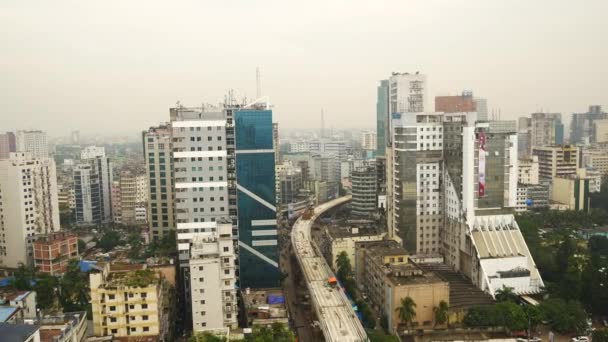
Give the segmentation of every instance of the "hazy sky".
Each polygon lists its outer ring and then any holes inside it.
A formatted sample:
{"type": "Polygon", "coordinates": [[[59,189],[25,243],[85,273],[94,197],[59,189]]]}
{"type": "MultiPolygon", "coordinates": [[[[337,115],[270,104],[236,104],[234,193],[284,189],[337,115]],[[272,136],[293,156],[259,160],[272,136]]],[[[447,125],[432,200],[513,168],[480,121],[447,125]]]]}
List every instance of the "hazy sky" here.
{"type": "Polygon", "coordinates": [[[325,108],[327,127],[375,127],[376,83],[394,71],[419,71],[428,75],[431,100],[435,94],[454,94],[469,88],[478,96],[488,98],[489,109],[500,108],[503,118],[514,118],[542,108],[567,114],[586,110],[589,104],[608,105],[608,0],[572,0],[364,1],[265,1],[261,0],[217,1],[118,1],[0,0],[0,131],[22,128],[46,129],[52,135],[66,134],[72,129],[79,129],[84,133],[100,132],[135,133],[159,122],[168,120],[168,108],[178,101],[185,105],[199,106],[201,102],[218,103],[230,87],[240,96],[255,97],[255,66],[261,67],[263,95],[269,95],[274,106],[275,120],[283,127],[312,127],[320,125],[320,109],[325,108]]]}

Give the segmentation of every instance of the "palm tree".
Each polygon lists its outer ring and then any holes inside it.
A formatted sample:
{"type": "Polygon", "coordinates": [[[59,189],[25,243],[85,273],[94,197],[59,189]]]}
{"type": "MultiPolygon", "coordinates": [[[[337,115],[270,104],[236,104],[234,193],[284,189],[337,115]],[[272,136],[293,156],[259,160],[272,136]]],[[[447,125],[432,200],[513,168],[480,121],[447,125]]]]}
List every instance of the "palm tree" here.
{"type": "Polygon", "coordinates": [[[504,285],[503,284],[502,288],[497,290],[495,294],[495,299],[500,302],[510,301],[516,303],[518,300],[518,296],[512,291],[515,290],[511,287],[508,287],[504,285]]]}
{"type": "Polygon", "coordinates": [[[411,297],[407,296],[407,297],[401,299],[401,306],[396,309],[399,318],[402,323],[406,324],[407,328],[411,326],[413,321],[416,316],[416,304],[411,297]]]}
{"type": "Polygon", "coordinates": [[[441,300],[438,306],[433,309],[435,313],[435,324],[442,324],[447,323],[449,327],[449,305],[443,300],[441,300]]]}

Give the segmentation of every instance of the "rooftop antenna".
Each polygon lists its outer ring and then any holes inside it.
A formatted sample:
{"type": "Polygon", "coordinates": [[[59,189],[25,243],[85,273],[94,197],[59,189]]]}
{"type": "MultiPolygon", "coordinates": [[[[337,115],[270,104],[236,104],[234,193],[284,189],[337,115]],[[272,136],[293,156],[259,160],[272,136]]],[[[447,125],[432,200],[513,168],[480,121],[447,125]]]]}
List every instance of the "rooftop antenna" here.
{"type": "Polygon", "coordinates": [[[258,99],[262,97],[261,80],[261,76],[259,67],[256,67],[256,98],[258,98],[258,99]]]}

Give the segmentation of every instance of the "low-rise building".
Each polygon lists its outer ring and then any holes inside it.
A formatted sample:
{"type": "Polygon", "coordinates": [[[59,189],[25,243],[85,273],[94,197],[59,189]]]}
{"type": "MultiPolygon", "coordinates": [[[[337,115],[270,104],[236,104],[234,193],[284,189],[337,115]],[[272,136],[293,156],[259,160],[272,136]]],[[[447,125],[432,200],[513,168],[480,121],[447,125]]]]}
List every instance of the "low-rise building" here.
{"type": "Polygon", "coordinates": [[[40,329],[37,325],[23,324],[18,324],[0,323],[0,334],[3,342],[41,342],[40,329]]]}
{"type": "Polygon", "coordinates": [[[285,297],[281,288],[272,288],[270,289],[246,289],[241,292],[245,309],[245,313],[247,318],[247,327],[252,327],[257,325],[266,326],[275,323],[281,323],[287,325],[289,321],[287,309],[285,303],[285,297]]]}
{"type": "Polygon", "coordinates": [[[376,310],[388,318],[388,327],[390,332],[398,332],[401,322],[398,313],[403,298],[410,297],[416,304],[416,315],[412,324],[416,327],[432,327],[434,323],[434,312],[442,300],[449,305],[449,283],[441,279],[432,272],[425,272],[413,262],[409,261],[407,251],[393,241],[383,241],[374,243],[360,244],[358,252],[362,261],[361,279],[360,285],[376,310]]]}
{"type": "Polygon", "coordinates": [[[550,185],[546,182],[542,182],[538,184],[526,184],[518,183],[515,212],[524,212],[531,209],[545,209],[549,207],[550,191],[550,185]]]}
{"type": "Polygon", "coordinates": [[[337,256],[343,252],[346,253],[352,265],[355,263],[355,247],[358,242],[380,241],[385,238],[386,233],[380,231],[375,225],[365,227],[344,227],[332,226],[324,227],[323,234],[318,242],[318,245],[331,268],[337,270],[337,256]]]}
{"type": "Polygon", "coordinates": [[[584,171],[575,176],[565,177],[555,177],[553,180],[551,195],[551,201],[562,205],[568,210],[585,211],[589,211],[590,207],[590,198],[589,194],[590,178],[585,176],[584,171]]]}
{"type": "Polygon", "coordinates": [[[34,319],[27,323],[35,324],[40,327],[40,336],[41,342],[84,342],[87,336],[87,316],[86,312],[75,312],[71,313],[66,313],[52,316],[46,315],[38,319],[34,319]]]}
{"type": "Polygon", "coordinates": [[[518,182],[522,184],[539,184],[539,167],[538,156],[532,156],[531,158],[519,159],[518,164],[518,182]]]}
{"type": "Polygon", "coordinates": [[[34,265],[40,272],[55,276],[60,275],[65,273],[70,260],[78,258],[79,254],[78,247],[78,237],[72,233],[61,231],[43,235],[39,235],[33,244],[34,254],[34,265]]]}
{"type": "Polygon", "coordinates": [[[15,321],[26,319],[30,319],[36,317],[36,291],[20,291],[10,287],[0,289],[0,310],[4,315],[3,317],[0,313],[0,322],[15,321]]]}
{"type": "Polygon", "coordinates": [[[172,318],[168,316],[168,308],[173,298],[169,298],[168,291],[169,285],[160,272],[149,269],[145,265],[97,264],[101,267],[101,271],[94,271],[89,275],[90,279],[91,299],[93,319],[94,336],[135,337],[153,337],[158,341],[166,341],[167,335],[172,318]]]}
{"type": "Polygon", "coordinates": [[[602,174],[608,174],[608,148],[604,147],[602,148],[598,146],[595,148],[585,148],[582,152],[582,167],[589,167],[599,171],[602,174]]]}

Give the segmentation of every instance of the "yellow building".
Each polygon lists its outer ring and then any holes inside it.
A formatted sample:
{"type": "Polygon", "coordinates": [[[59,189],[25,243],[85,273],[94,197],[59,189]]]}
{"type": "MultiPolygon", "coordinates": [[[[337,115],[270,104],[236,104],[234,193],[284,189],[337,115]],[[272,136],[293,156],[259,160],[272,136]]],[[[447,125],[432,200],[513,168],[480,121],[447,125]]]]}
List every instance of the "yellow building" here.
{"type": "Polygon", "coordinates": [[[393,241],[384,241],[382,242],[371,242],[357,245],[358,249],[356,259],[364,265],[357,265],[357,274],[361,279],[364,291],[377,311],[385,315],[388,319],[389,331],[396,332],[402,323],[398,314],[398,309],[401,305],[401,300],[409,296],[416,304],[416,315],[412,325],[417,328],[434,327],[434,310],[442,300],[449,304],[449,284],[441,279],[431,272],[425,272],[408,259],[408,255],[405,249],[393,241]]]}
{"type": "Polygon", "coordinates": [[[566,206],[568,210],[584,211],[588,212],[590,208],[590,183],[591,179],[587,176],[584,169],[579,169],[576,176],[568,177],[558,177],[554,178],[552,186],[551,199],[552,201],[566,206]]]}
{"type": "Polygon", "coordinates": [[[171,310],[166,310],[169,306],[171,299],[168,294],[168,284],[160,272],[149,269],[144,265],[132,265],[106,264],[101,271],[91,272],[90,277],[91,300],[94,330],[94,336],[111,336],[117,337],[140,336],[156,337],[158,341],[163,341],[169,329],[170,318],[166,317],[171,310]]]}

